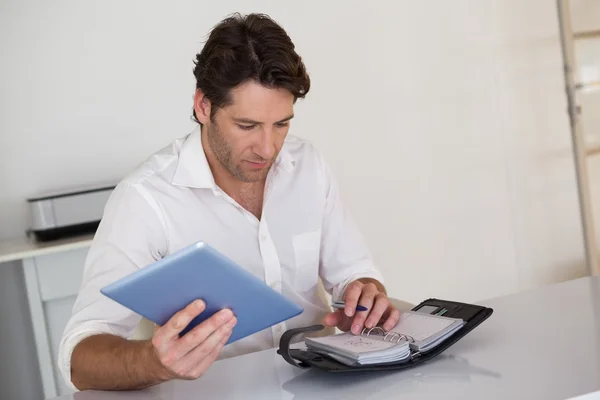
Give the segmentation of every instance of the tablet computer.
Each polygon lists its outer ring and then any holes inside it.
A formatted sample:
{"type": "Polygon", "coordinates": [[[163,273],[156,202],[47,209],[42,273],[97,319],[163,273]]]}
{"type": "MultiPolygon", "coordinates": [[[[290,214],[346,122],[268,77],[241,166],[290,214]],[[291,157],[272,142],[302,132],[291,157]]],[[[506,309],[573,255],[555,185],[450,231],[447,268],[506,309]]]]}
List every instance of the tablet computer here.
{"type": "Polygon", "coordinates": [[[303,313],[302,308],[274,290],[260,279],[209,245],[200,241],[186,247],[127,276],[101,289],[101,293],[160,326],[166,323],[172,316],[195,300],[202,299],[206,304],[206,309],[192,321],[179,335],[182,336],[194,327],[223,308],[231,308],[238,321],[227,343],[228,344],[303,313]]]}

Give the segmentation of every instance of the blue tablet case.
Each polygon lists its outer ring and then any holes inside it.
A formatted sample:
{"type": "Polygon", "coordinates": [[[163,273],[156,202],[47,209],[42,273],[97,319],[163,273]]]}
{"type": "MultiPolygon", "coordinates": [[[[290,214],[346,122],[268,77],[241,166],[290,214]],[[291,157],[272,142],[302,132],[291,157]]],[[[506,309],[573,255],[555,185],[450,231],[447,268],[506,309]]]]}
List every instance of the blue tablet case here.
{"type": "Polygon", "coordinates": [[[206,319],[223,308],[231,308],[238,321],[227,343],[231,343],[276,324],[301,314],[303,309],[270,287],[261,280],[204,242],[197,242],[127,276],[101,289],[101,293],[155,323],[161,325],[167,322],[173,315],[196,299],[202,299],[206,304],[206,309],[189,324],[180,334],[181,336],[206,319]]]}

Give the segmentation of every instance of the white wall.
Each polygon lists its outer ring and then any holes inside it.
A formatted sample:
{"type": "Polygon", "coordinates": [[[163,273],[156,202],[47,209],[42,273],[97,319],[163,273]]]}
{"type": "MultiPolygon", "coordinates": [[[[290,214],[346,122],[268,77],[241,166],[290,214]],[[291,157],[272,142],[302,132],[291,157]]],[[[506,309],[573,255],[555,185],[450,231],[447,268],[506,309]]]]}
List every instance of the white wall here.
{"type": "MultiPolygon", "coordinates": [[[[587,157],[587,165],[589,178],[589,186],[592,202],[593,223],[594,225],[596,237],[596,249],[600,249],[600,153],[587,157]]],[[[600,113],[600,108],[598,108],[596,112],[600,113]]],[[[600,253],[596,255],[600,260],[600,253]]]]}
{"type": "MultiPolygon", "coordinates": [[[[589,86],[583,90],[578,91],[576,97],[577,104],[581,107],[580,121],[587,148],[600,148],[600,87],[589,86]]],[[[574,40],[575,58],[575,66],[577,73],[578,82],[586,84],[594,82],[600,82],[600,36],[574,40]]],[[[596,0],[570,0],[572,29],[577,33],[596,31],[600,30],[600,2],[596,0]]],[[[600,251],[600,153],[597,152],[587,157],[588,187],[590,191],[596,242],[596,250],[600,251]]],[[[596,255],[600,261],[600,253],[596,255]]]]}
{"type": "Polygon", "coordinates": [[[44,191],[117,180],[154,150],[189,131],[193,89],[192,60],[208,30],[231,10],[268,12],[288,30],[312,75],[313,86],[306,100],[298,104],[292,133],[311,138],[329,159],[339,177],[346,198],[366,236],[395,296],[417,301],[428,295],[473,300],[491,297],[584,274],[583,251],[554,2],[510,0],[400,1],[318,1],[306,2],[252,1],[195,2],[119,1],[86,2],[60,1],[0,2],[0,44],[2,51],[0,105],[0,237],[17,236],[27,228],[25,197],[44,191]]]}
{"type": "Polygon", "coordinates": [[[571,13],[571,18],[573,29],[578,32],[591,31],[599,29],[600,11],[600,3],[596,0],[566,0],[565,3],[570,7],[571,13]]]}

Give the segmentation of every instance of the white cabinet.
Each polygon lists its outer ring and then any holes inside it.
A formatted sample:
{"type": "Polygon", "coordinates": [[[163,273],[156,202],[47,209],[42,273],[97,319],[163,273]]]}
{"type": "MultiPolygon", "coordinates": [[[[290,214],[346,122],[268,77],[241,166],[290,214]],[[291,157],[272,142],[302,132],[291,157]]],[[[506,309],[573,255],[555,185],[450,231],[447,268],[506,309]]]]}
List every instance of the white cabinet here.
{"type": "Polygon", "coordinates": [[[73,304],[80,286],[85,262],[91,238],[85,237],[65,241],[42,244],[38,244],[23,240],[19,241],[0,243],[0,269],[3,262],[21,260],[24,270],[25,282],[33,328],[40,373],[42,381],[45,399],[73,392],[63,381],[57,365],[58,348],[63,331],[71,314],[73,304]]]}
{"type": "Polygon", "coordinates": [[[43,301],[52,301],[74,295],[78,292],[82,277],[84,264],[88,248],[84,248],[40,256],[32,258],[35,264],[35,268],[39,283],[40,295],[43,301]]]}
{"type": "Polygon", "coordinates": [[[64,382],[57,367],[58,348],[63,331],[70,316],[72,307],[80,285],[88,247],[50,254],[44,254],[29,258],[23,259],[26,286],[32,319],[42,381],[46,398],[73,392],[64,382]]]}

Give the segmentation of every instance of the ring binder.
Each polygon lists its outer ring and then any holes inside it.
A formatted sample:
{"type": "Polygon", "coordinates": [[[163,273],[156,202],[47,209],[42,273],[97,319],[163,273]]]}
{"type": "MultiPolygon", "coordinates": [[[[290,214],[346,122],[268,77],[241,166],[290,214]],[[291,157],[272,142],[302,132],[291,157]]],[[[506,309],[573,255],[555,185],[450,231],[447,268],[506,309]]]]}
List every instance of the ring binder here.
{"type": "MultiPolygon", "coordinates": [[[[368,329],[366,336],[364,334],[367,328],[363,328],[361,335],[369,337],[373,330],[381,332],[381,335],[384,336],[383,340],[386,341],[388,336],[396,338],[395,342],[398,343],[403,340],[407,341],[414,344],[415,340],[412,336],[392,331],[386,331],[381,327],[376,326],[372,328],[368,329]]],[[[391,338],[389,342],[394,342],[391,338]]]]}
{"type": "Polygon", "coordinates": [[[277,352],[279,354],[290,364],[303,369],[310,368],[310,365],[303,361],[297,362],[291,354],[290,349],[290,343],[294,337],[300,334],[304,334],[310,332],[323,330],[325,327],[322,325],[314,325],[305,327],[292,329],[285,332],[280,339],[279,348],[277,352]]]}
{"type": "Polygon", "coordinates": [[[330,352],[311,347],[304,349],[290,349],[290,343],[295,336],[325,328],[321,325],[316,325],[290,329],[281,337],[278,352],[285,361],[295,367],[305,369],[313,368],[332,373],[377,371],[409,369],[427,362],[435,358],[489,318],[493,313],[493,309],[484,306],[434,298],[431,298],[423,301],[411,310],[414,312],[425,306],[430,306],[436,309],[442,307],[449,310],[444,317],[458,318],[463,320],[464,324],[449,336],[425,348],[421,347],[422,340],[402,333],[397,330],[387,331],[380,326],[362,330],[359,336],[377,336],[377,340],[397,343],[402,346],[401,341],[406,340],[410,346],[410,354],[407,359],[400,359],[396,361],[390,361],[384,358],[379,362],[368,364],[360,364],[354,363],[350,365],[330,352]]]}

